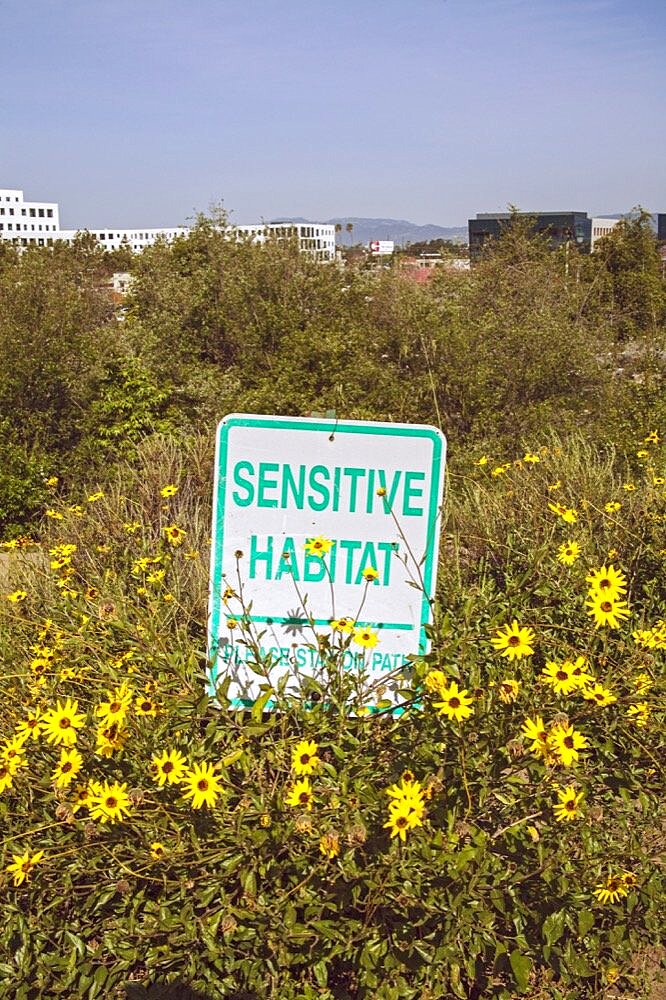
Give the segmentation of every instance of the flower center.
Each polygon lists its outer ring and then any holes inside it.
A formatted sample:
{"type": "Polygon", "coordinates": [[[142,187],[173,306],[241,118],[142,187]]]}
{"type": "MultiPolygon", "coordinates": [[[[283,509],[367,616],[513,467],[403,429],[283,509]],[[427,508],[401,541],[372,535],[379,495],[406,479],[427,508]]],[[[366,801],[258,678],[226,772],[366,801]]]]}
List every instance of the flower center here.
{"type": "Polygon", "coordinates": [[[165,761],[162,766],[163,773],[167,774],[174,770],[174,764],[169,761],[165,761]]]}
{"type": "Polygon", "coordinates": [[[71,725],[71,720],[67,718],[62,718],[59,722],[59,727],[62,729],[66,729],[70,727],[71,725]]]}
{"type": "Polygon", "coordinates": [[[209,787],[209,782],[205,779],[201,779],[197,784],[197,789],[202,792],[208,791],[209,787]]]}
{"type": "Polygon", "coordinates": [[[612,611],[612,603],[608,601],[605,601],[600,604],[601,611],[607,614],[612,611]]]}
{"type": "Polygon", "coordinates": [[[556,679],[560,681],[564,681],[568,680],[568,676],[569,676],[565,671],[559,670],[558,670],[556,674],[556,679]]]}
{"type": "Polygon", "coordinates": [[[449,699],[449,707],[453,709],[455,709],[459,708],[461,704],[460,700],[456,697],[453,697],[449,699]]]}
{"type": "Polygon", "coordinates": [[[299,796],[299,803],[303,804],[307,804],[309,800],[310,797],[308,792],[301,792],[299,796]]]}
{"type": "Polygon", "coordinates": [[[396,819],[396,826],[400,828],[403,828],[408,825],[408,821],[406,817],[402,816],[401,816],[396,819]]]}
{"type": "Polygon", "coordinates": [[[108,796],[105,800],[104,804],[106,808],[110,810],[117,808],[118,804],[118,800],[113,796],[108,796]]]}
{"type": "Polygon", "coordinates": [[[517,635],[513,635],[509,637],[508,641],[508,645],[514,647],[520,644],[520,639],[517,635]]]}
{"type": "Polygon", "coordinates": [[[302,765],[306,765],[310,760],[310,755],[306,753],[303,753],[300,758],[300,762],[302,765]]]}
{"type": "Polygon", "coordinates": [[[574,740],[572,736],[568,736],[564,738],[563,743],[568,749],[573,749],[574,747],[574,740]]]}
{"type": "Polygon", "coordinates": [[[571,800],[569,800],[569,801],[565,803],[565,809],[570,812],[575,810],[575,802],[571,800]]]}
{"type": "Polygon", "coordinates": [[[73,766],[71,762],[64,762],[61,768],[61,773],[65,774],[72,770],[72,766],[73,766]]]}

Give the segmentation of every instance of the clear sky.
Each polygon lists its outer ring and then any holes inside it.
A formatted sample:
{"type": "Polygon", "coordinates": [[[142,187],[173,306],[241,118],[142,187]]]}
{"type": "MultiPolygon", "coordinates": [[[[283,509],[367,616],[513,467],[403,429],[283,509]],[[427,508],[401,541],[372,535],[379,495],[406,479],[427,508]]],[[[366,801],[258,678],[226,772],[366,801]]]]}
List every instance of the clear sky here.
{"type": "Polygon", "coordinates": [[[63,228],[177,225],[221,201],[238,224],[283,216],[374,216],[458,226],[478,211],[496,211],[512,203],[525,210],[575,209],[596,213],[622,212],[639,203],[653,211],[666,211],[666,0],[200,0],[0,0],[0,187],[23,187],[27,199],[59,201],[63,228]]]}

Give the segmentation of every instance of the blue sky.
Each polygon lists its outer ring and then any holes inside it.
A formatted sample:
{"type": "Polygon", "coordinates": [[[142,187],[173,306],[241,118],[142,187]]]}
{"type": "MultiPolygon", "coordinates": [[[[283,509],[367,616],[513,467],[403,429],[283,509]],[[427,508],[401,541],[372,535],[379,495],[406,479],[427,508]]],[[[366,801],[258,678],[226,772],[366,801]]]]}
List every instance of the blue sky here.
{"type": "Polygon", "coordinates": [[[262,0],[0,0],[3,52],[0,64],[0,187],[23,187],[27,198],[59,201],[63,227],[175,225],[221,201],[239,224],[291,214],[319,220],[335,216],[378,216],[458,226],[478,211],[494,211],[512,203],[526,210],[576,209],[596,213],[623,212],[639,202],[653,211],[666,211],[666,129],[662,126],[666,81],[666,0],[262,0]]]}

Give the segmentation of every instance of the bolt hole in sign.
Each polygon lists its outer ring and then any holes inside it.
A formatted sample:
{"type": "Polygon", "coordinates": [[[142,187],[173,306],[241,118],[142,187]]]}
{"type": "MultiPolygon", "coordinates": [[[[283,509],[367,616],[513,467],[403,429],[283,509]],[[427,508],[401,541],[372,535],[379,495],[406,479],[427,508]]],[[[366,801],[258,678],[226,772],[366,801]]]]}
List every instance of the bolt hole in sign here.
{"type": "Polygon", "coordinates": [[[219,422],[216,446],[209,611],[210,692],[229,677],[228,696],[235,707],[249,706],[260,696],[262,683],[274,686],[288,673],[287,691],[299,692],[301,678],[322,676],[320,635],[330,635],[332,644],[344,647],[344,667],[363,666],[374,685],[405,663],[407,656],[427,653],[426,627],[430,621],[436,581],[446,447],[445,436],[432,426],[406,424],[233,414],[219,422]],[[257,670],[257,650],[263,665],[257,670]]]}

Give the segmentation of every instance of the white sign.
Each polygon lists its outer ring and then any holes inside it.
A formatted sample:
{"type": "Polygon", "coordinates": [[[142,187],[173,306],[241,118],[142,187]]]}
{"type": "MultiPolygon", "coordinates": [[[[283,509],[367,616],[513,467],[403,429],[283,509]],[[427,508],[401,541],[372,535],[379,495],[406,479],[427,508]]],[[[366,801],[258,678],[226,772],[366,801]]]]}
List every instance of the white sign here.
{"type": "Polygon", "coordinates": [[[251,629],[263,657],[271,657],[270,682],[273,686],[286,671],[294,677],[293,689],[297,691],[299,675],[317,676],[321,667],[317,635],[328,634],[335,645],[351,637],[343,658],[347,668],[362,663],[375,679],[402,665],[407,655],[427,652],[426,626],[430,621],[436,578],[446,442],[440,431],[430,426],[234,414],[227,416],[218,427],[215,473],[209,618],[209,651],[212,663],[211,692],[223,677],[232,676],[230,695],[236,705],[249,705],[258,695],[261,678],[251,669],[257,655],[245,633],[251,629]]]}
{"type": "Polygon", "coordinates": [[[394,253],[395,244],[394,241],[384,240],[385,241],[378,240],[369,242],[369,248],[372,253],[378,255],[390,255],[394,253]]]}

